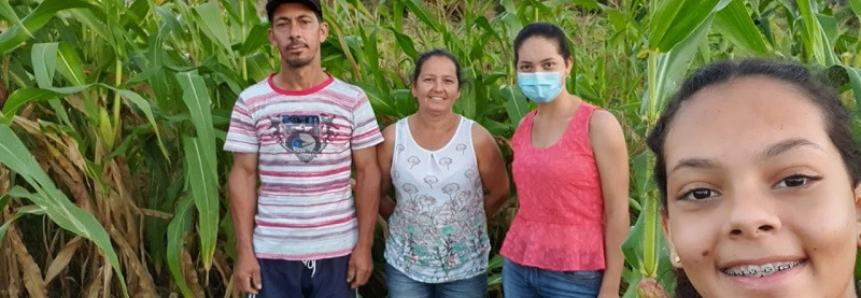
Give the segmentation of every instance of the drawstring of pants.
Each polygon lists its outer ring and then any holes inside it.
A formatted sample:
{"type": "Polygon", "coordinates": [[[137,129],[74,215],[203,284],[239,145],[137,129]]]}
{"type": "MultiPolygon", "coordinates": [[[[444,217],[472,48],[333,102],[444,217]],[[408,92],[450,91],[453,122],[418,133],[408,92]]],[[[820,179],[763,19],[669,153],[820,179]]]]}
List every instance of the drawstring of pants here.
{"type": "MultiPolygon", "coordinates": [[[[312,270],[311,278],[312,277],[313,278],[316,272],[316,260],[304,260],[302,262],[305,267],[312,270]]],[[[256,298],[256,295],[252,294],[249,294],[245,297],[250,298],[256,298]]]]}
{"type": "Polygon", "coordinates": [[[314,260],[304,260],[302,262],[305,267],[312,270],[312,272],[311,277],[313,278],[316,271],[316,261],[314,260]]]}

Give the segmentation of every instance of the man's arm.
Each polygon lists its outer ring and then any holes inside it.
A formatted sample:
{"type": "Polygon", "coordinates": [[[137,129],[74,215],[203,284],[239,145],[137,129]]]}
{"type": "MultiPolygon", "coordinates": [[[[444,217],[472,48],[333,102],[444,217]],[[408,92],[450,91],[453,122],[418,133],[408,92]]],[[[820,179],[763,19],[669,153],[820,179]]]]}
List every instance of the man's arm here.
{"type": "Polygon", "coordinates": [[[257,173],[258,155],[253,153],[234,153],[234,162],[228,178],[229,199],[232,219],[236,239],[237,261],[235,269],[235,275],[241,291],[255,295],[261,287],[260,270],[259,265],[253,251],[252,239],[257,203],[257,173]]]}
{"type": "Polygon", "coordinates": [[[621,246],[626,238],[630,227],[628,200],[629,180],[629,168],[627,151],[624,136],[620,125],[613,115],[605,111],[596,111],[590,122],[590,138],[599,173],[604,200],[604,212],[605,256],[606,266],[602,285],[599,297],[619,297],[620,282],[624,264],[624,256],[621,250],[621,246]]]}
{"type": "Polygon", "coordinates": [[[377,161],[377,146],[370,147],[353,151],[353,162],[356,172],[355,205],[358,223],[358,241],[350,261],[347,280],[354,289],[366,283],[370,275],[373,265],[370,254],[372,246],[376,221],[379,208],[380,188],[380,170],[377,161]]]}
{"type": "Polygon", "coordinates": [[[390,173],[391,169],[394,145],[395,125],[391,125],[383,131],[384,142],[379,145],[377,149],[377,153],[381,176],[380,175],[381,186],[380,191],[379,212],[384,220],[388,220],[393,213],[397,203],[389,197],[388,193],[392,186],[390,173]]]}

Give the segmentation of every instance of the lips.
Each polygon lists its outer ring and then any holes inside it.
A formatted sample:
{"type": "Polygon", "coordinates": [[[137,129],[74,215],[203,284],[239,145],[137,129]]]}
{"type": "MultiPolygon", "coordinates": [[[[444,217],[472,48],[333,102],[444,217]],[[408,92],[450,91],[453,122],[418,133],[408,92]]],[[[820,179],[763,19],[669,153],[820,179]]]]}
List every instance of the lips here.
{"type": "Polygon", "coordinates": [[[285,47],[285,49],[289,51],[302,49],[306,47],[306,44],[302,43],[293,43],[295,44],[290,44],[285,47]]]}
{"type": "Polygon", "coordinates": [[[723,273],[734,277],[757,277],[761,278],[769,276],[782,271],[788,270],[803,264],[808,260],[805,259],[798,259],[800,260],[774,262],[758,265],[740,265],[722,268],[719,270],[723,273]]]}

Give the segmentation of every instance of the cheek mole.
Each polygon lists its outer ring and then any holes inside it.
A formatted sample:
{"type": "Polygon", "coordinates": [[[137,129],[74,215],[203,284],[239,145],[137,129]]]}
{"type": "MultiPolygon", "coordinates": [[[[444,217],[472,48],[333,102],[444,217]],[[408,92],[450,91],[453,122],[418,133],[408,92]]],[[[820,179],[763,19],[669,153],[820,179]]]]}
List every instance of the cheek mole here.
{"type": "Polygon", "coordinates": [[[703,251],[701,255],[704,257],[708,256],[710,252],[708,250],[704,250],[706,251],[703,251]]]}

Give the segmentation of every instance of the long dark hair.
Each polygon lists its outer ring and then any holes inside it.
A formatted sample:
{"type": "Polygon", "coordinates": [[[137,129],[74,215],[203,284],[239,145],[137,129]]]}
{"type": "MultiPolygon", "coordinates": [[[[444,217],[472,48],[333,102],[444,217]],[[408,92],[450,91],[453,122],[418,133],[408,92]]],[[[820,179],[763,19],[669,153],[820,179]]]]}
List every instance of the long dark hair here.
{"type": "Polygon", "coordinates": [[[567,37],[564,31],[559,27],[553,24],[544,22],[536,22],[528,25],[521,29],[514,41],[514,62],[516,67],[517,62],[519,62],[519,51],[525,41],[532,37],[542,37],[555,42],[557,46],[558,53],[567,61],[572,56],[567,41],[567,37]]]}
{"type": "MultiPolygon", "coordinates": [[[[851,132],[850,127],[851,120],[848,110],[839,100],[835,91],[824,83],[807,68],[798,64],[758,59],[745,59],[747,60],[717,62],[700,68],[683,83],[680,89],[670,101],[647,140],[648,147],[657,155],[654,170],[654,178],[660,191],[662,208],[666,211],[667,203],[667,174],[664,143],[673,121],[682,105],[698,92],[706,87],[745,77],[763,76],[791,84],[803,92],[806,96],[822,113],[828,136],[839,152],[853,187],[857,187],[861,178],[861,150],[858,142],[851,132]]],[[[676,274],[678,279],[676,297],[683,298],[702,297],[693,287],[683,270],[677,270],[676,274]]],[[[664,212],[667,217],[671,216],[668,212],[664,212]]]]}

